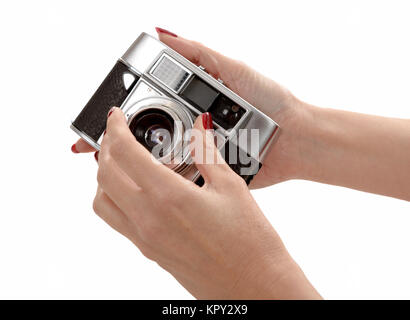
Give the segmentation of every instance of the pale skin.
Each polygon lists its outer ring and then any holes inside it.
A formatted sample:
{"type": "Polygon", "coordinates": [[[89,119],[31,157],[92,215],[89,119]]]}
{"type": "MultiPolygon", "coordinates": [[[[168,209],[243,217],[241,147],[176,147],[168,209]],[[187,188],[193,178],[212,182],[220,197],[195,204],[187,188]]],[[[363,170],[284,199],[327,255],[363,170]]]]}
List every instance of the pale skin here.
{"type": "MultiPolygon", "coordinates": [[[[205,180],[205,186],[199,187],[166,167],[153,161],[149,152],[137,142],[127,127],[124,116],[117,107],[107,120],[107,128],[98,157],[98,188],[94,203],[95,212],[116,230],[131,240],[145,256],[154,261],[170,273],[197,299],[320,299],[320,296],[291,257],[277,234],[257,205],[244,182],[222,161],[217,164],[196,164],[205,180]]],[[[193,62],[204,67],[212,75],[223,80],[228,87],[281,125],[281,135],[265,159],[263,167],[251,183],[250,188],[260,188],[291,179],[311,180],[389,196],[410,201],[410,120],[386,118],[312,106],[299,100],[286,89],[240,62],[226,57],[197,43],[159,31],[159,39],[193,62]]],[[[205,138],[199,142],[206,152],[215,148],[210,132],[203,127],[201,117],[197,117],[195,128],[202,131],[205,138]]],[[[84,140],[78,140],[74,148],[79,152],[94,151],[84,140]]]]}

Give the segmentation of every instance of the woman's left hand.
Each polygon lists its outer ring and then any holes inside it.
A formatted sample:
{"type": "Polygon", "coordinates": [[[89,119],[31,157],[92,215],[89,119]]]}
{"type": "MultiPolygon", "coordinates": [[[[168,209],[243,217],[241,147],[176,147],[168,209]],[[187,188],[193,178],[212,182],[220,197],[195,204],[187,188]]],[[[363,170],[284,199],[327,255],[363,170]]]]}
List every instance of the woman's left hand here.
{"type": "Polygon", "coordinates": [[[198,298],[238,298],[316,298],[320,297],[304,276],[302,271],[290,257],[280,239],[255,202],[242,178],[233,172],[223,160],[215,146],[212,131],[204,129],[201,117],[196,120],[194,127],[203,133],[203,138],[193,142],[195,151],[200,144],[204,153],[212,152],[218,159],[217,164],[200,164],[197,158],[200,153],[192,154],[197,167],[205,181],[204,187],[200,187],[161,164],[141,145],[137,142],[127,126],[123,112],[115,107],[107,121],[107,130],[101,145],[101,150],[98,155],[98,189],[94,202],[94,211],[111,226],[131,240],[147,258],[155,261],[174,276],[191,294],[198,298]]]}

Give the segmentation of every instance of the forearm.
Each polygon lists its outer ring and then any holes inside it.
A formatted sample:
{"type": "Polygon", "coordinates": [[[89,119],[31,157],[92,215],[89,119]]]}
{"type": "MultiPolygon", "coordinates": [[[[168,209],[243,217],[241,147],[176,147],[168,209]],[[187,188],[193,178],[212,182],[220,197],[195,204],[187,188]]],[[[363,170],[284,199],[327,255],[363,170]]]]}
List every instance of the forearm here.
{"type": "Polygon", "coordinates": [[[410,120],[387,118],[350,112],[315,107],[310,105],[302,104],[304,119],[299,132],[299,146],[298,150],[301,166],[300,174],[298,178],[316,181],[394,197],[410,201],[410,120]]]}

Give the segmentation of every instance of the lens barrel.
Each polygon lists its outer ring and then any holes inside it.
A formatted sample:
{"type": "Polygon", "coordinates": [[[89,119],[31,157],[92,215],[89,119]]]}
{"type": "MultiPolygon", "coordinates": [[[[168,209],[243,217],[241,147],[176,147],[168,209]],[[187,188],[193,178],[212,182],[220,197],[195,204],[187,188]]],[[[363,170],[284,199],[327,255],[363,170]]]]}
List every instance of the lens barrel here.
{"type": "Polygon", "coordinates": [[[174,135],[174,120],[171,115],[163,110],[155,108],[147,109],[135,116],[132,120],[129,125],[130,130],[140,144],[141,143],[151,153],[154,147],[161,147],[160,154],[161,158],[172,146],[172,139],[174,135]]]}

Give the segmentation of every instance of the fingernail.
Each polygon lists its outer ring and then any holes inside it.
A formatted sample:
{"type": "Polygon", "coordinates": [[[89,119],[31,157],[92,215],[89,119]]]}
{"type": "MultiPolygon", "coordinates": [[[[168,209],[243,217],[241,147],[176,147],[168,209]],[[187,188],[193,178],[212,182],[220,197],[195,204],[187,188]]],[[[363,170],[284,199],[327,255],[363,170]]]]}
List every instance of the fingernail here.
{"type": "Polygon", "coordinates": [[[106,133],[106,130],[104,130],[103,135],[103,137],[106,133]]]}
{"type": "Polygon", "coordinates": [[[179,37],[176,34],[169,31],[165,29],[158,27],[154,28],[156,29],[157,33],[161,33],[169,35],[175,37],[179,37]]]}
{"type": "Polygon", "coordinates": [[[108,113],[107,116],[107,118],[112,114],[115,109],[115,107],[112,107],[108,113]]]}
{"type": "Polygon", "coordinates": [[[99,151],[98,151],[94,153],[94,157],[97,162],[98,162],[99,151]]]}
{"type": "Polygon", "coordinates": [[[76,147],[76,144],[73,144],[71,148],[71,151],[74,153],[79,153],[79,152],[76,147]]]}
{"type": "Polygon", "coordinates": [[[213,129],[212,117],[210,113],[208,112],[202,114],[202,119],[203,127],[206,129],[213,129]]]}

